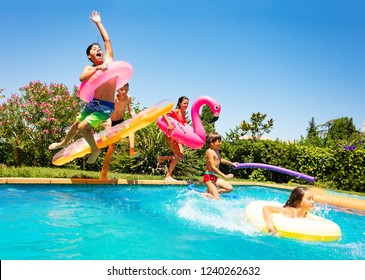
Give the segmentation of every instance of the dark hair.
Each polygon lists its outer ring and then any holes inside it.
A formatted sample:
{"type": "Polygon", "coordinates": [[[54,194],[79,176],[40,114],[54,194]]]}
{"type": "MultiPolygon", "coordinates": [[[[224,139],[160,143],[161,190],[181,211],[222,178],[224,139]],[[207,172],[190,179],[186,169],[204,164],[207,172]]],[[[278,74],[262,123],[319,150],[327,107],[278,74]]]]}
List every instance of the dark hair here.
{"type": "Polygon", "coordinates": [[[127,83],[117,89],[117,91],[118,91],[124,87],[127,86],[129,91],[129,83],[127,83]]]}
{"type": "Polygon", "coordinates": [[[185,100],[189,100],[189,98],[185,96],[181,96],[178,100],[178,102],[175,109],[180,109],[180,104],[185,100]]]}
{"type": "Polygon", "coordinates": [[[96,45],[100,47],[101,48],[100,44],[98,43],[93,43],[91,44],[87,47],[86,52],[87,56],[91,55],[90,54],[90,51],[93,46],[96,45]]]}
{"type": "Polygon", "coordinates": [[[221,141],[222,139],[221,135],[216,132],[210,132],[208,136],[208,141],[209,145],[211,143],[213,143],[218,140],[221,141]]]}
{"type": "MultiPolygon", "coordinates": [[[[87,47],[86,52],[87,56],[91,55],[90,54],[90,51],[92,47],[96,45],[100,47],[101,48],[100,44],[98,43],[93,43],[91,44],[87,47]]],[[[93,62],[90,58],[88,59],[92,62],[93,62]]]]}
{"type": "Polygon", "coordinates": [[[305,192],[309,190],[307,187],[298,187],[294,189],[293,190],[291,193],[289,198],[283,207],[292,207],[297,208],[301,201],[305,193],[305,192]]]}

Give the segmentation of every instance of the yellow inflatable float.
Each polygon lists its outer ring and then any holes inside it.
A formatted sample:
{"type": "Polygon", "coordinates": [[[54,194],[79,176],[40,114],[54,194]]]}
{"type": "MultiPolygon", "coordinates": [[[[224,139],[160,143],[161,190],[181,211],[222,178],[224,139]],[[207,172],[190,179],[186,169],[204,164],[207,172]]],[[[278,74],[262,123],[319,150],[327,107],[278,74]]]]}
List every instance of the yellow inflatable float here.
{"type": "MultiPolygon", "coordinates": [[[[273,214],[273,223],[278,233],[281,237],[298,239],[308,241],[314,241],[329,242],[339,240],[342,236],[340,227],[335,223],[331,221],[309,213],[306,218],[294,218],[279,214],[273,214]]],[[[276,202],[262,201],[253,201],[247,205],[245,210],[248,221],[266,233],[268,231],[263,216],[262,208],[267,205],[281,207],[284,205],[276,202]]]]}
{"type": "MultiPolygon", "coordinates": [[[[98,148],[102,148],[106,147],[110,144],[114,143],[136,131],[147,126],[157,119],[158,117],[171,111],[173,106],[173,102],[167,100],[163,100],[153,106],[142,111],[130,119],[98,133],[93,136],[97,144],[98,148]]],[[[58,166],[70,162],[76,158],[82,157],[91,152],[91,149],[84,138],[81,138],[55,154],[52,160],[53,164],[58,166]]]]}

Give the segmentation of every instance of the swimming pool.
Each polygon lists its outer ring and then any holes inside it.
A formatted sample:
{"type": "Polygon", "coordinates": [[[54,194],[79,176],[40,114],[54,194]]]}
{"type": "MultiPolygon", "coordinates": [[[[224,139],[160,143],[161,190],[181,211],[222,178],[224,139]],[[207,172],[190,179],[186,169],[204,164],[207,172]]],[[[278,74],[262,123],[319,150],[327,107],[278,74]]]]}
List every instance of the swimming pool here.
{"type": "Polygon", "coordinates": [[[332,206],[317,205],[317,211],[340,226],[343,234],[342,241],[326,243],[301,241],[274,237],[259,232],[244,219],[244,207],[252,200],[274,200],[285,203],[290,191],[256,186],[235,187],[234,193],[238,195],[239,199],[225,198],[218,201],[204,199],[195,192],[180,186],[139,186],[107,185],[103,186],[87,185],[0,185],[0,259],[5,260],[29,259],[36,260],[91,260],[217,260],[365,260],[365,215],[360,212],[351,213],[332,206]]]}

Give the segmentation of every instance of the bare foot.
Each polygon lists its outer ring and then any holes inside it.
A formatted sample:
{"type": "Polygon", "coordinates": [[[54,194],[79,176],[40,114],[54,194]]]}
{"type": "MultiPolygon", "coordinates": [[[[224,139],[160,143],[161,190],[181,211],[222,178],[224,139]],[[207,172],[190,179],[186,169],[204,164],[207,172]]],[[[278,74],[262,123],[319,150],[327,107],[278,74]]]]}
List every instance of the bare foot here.
{"type": "Polygon", "coordinates": [[[48,149],[51,150],[57,149],[64,148],[64,144],[63,146],[62,142],[57,142],[55,143],[51,143],[53,144],[49,145],[48,149]]]}
{"type": "Polygon", "coordinates": [[[170,176],[168,177],[166,177],[165,180],[167,182],[176,182],[178,181],[170,176]]]}
{"type": "Polygon", "coordinates": [[[101,151],[99,149],[91,153],[87,161],[87,164],[93,164],[97,159],[101,151]]]}

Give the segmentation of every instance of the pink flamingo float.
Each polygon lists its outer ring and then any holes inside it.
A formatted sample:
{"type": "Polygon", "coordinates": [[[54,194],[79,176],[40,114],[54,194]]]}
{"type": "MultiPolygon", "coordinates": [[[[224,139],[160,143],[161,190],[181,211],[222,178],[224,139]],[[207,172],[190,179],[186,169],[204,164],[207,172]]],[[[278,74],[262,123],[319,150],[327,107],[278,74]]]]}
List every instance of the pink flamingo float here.
{"type": "Polygon", "coordinates": [[[201,96],[195,100],[191,108],[192,127],[188,124],[181,124],[180,122],[169,116],[167,116],[174,128],[171,133],[168,130],[168,126],[166,122],[162,116],[157,119],[157,123],[160,129],[166,134],[173,139],[190,148],[194,149],[198,149],[204,146],[206,139],[206,133],[203,125],[200,118],[199,112],[200,108],[204,105],[208,105],[214,116],[211,122],[218,120],[221,109],[220,105],[217,101],[212,98],[208,96],[201,96]]]}

